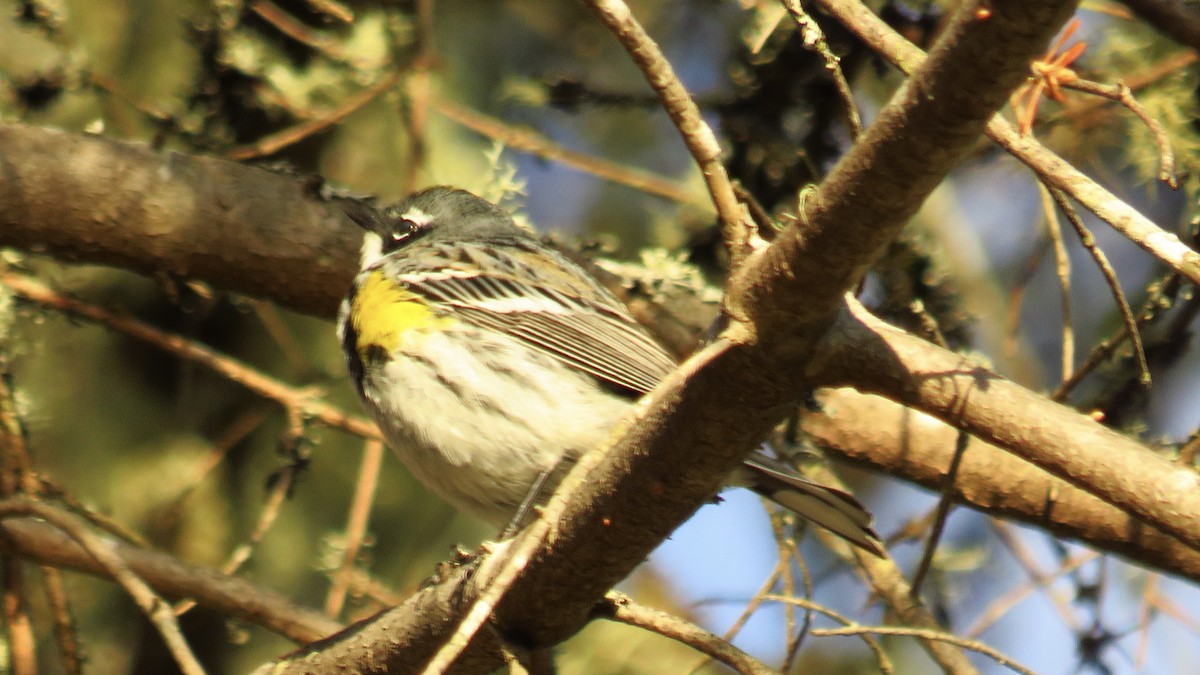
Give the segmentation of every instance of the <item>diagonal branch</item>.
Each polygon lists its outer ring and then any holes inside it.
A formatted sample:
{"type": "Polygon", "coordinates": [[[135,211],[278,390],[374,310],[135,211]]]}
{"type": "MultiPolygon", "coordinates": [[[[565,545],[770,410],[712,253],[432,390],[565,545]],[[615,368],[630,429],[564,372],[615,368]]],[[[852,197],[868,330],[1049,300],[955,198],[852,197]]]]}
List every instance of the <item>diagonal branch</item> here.
{"type": "Polygon", "coordinates": [[[1142,445],[1065,406],[1048,402],[1044,397],[1007,380],[957,354],[935,348],[920,339],[883,323],[853,301],[834,332],[813,373],[821,385],[848,386],[904,402],[993,444],[1114,505],[1200,551],[1200,473],[1161,458],[1142,445]]]}
{"type": "MultiPolygon", "coordinates": [[[[1097,497],[1074,487],[1039,468],[978,439],[970,439],[951,496],[958,503],[989,514],[1030,524],[1058,537],[1081,541],[1096,549],[1120,555],[1135,564],[1153,568],[1194,581],[1200,581],[1200,552],[1097,497]]],[[[935,491],[943,489],[946,469],[953,459],[959,431],[924,414],[878,396],[859,393],[848,387],[820,392],[821,413],[804,415],[801,429],[823,447],[872,470],[898,475],[935,491]],[[870,420],[871,424],[853,423],[846,420],[870,420]]],[[[1075,451],[1074,445],[1059,449],[1066,454],[1075,451]]]]}
{"type": "Polygon", "coordinates": [[[632,60],[642,69],[647,81],[657,94],[663,108],[676,126],[704,178],[720,221],[727,249],[735,266],[740,265],[749,248],[747,240],[749,216],[736,198],[733,187],[720,160],[721,150],[715,134],[701,116],[699,108],[676,76],[666,57],[633,16],[630,9],[623,0],[589,0],[588,4],[628,51],[632,60]]]}
{"type": "MultiPolygon", "coordinates": [[[[1072,13],[1074,2],[1013,2],[994,6],[988,20],[978,20],[974,3],[962,6],[929,59],[894,98],[812,198],[804,226],[785,231],[770,247],[751,257],[732,284],[728,301],[734,323],[721,339],[691,359],[649,397],[628,429],[571,502],[553,537],[497,612],[505,621],[527,630],[550,605],[531,592],[536,588],[564,588],[554,607],[586,606],[616,582],[716,490],[723,478],[786,412],[804,389],[797,379],[847,291],[857,283],[868,264],[897,233],[926,196],[968,150],[994,112],[1024,78],[1029,59],[1041,51],[1058,26],[1072,13]],[[586,558],[589,572],[581,581],[575,565],[586,558]]],[[[535,644],[559,640],[566,623],[529,634],[535,644]]]]}

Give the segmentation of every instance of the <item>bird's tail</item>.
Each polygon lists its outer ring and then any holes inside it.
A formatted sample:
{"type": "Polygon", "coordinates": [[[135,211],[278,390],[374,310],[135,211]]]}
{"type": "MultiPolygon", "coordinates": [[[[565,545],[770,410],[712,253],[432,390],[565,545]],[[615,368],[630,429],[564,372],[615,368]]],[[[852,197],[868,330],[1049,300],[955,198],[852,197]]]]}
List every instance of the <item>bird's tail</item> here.
{"type": "Polygon", "coordinates": [[[740,477],[748,488],[841,537],[847,541],[879,557],[886,557],[882,542],[871,526],[872,517],[858,500],[846,492],[807,480],[785,464],[757,451],[743,463],[746,470],[740,477]]]}

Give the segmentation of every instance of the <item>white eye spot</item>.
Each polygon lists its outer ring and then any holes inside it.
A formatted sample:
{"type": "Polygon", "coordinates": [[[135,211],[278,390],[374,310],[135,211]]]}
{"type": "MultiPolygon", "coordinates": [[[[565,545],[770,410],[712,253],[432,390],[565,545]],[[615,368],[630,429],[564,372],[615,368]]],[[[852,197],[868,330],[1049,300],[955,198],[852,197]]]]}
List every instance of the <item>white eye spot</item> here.
{"type": "Polygon", "coordinates": [[[410,207],[408,211],[401,215],[402,219],[409,222],[418,227],[423,226],[432,221],[433,217],[429,214],[416,207],[410,207]]]}

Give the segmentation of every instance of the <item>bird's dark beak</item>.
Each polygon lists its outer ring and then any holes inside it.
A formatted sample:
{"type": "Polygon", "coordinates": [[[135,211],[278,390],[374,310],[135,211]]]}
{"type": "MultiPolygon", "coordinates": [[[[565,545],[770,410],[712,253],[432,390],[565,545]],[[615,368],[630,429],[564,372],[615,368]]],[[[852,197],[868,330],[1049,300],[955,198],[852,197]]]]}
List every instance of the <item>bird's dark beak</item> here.
{"type": "Polygon", "coordinates": [[[342,211],[362,229],[371,232],[379,233],[383,231],[383,217],[379,210],[367,202],[359,200],[346,200],[341,203],[342,211]]]}

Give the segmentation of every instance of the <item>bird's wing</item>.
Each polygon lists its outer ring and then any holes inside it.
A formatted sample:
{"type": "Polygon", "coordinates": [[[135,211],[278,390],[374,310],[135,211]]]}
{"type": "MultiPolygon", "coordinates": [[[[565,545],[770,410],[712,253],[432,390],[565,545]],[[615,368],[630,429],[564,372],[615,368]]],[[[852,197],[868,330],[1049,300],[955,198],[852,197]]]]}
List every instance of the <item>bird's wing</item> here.
{"type": "Polygon", "coordinates": [[[648,392],[675,367],[673,359],[627,312],[621,303],[584,275],[585,273],[563,258],[555,258],[560,266],[534,274],[520,255],[510,255],[501,266],[493,266],[489,274],[480,274],[476,265],[453,265],[453,259],[462,256],[461,248],[452,255],[444,252],[448,264],[432,266],[426,254],[420,274],[397,270],[397,278],[411,291],[437,304],[452,308],[456,316],[469,323],[510,335],[576,369],[635,397],[648,392]]]}

